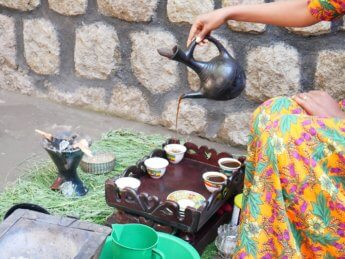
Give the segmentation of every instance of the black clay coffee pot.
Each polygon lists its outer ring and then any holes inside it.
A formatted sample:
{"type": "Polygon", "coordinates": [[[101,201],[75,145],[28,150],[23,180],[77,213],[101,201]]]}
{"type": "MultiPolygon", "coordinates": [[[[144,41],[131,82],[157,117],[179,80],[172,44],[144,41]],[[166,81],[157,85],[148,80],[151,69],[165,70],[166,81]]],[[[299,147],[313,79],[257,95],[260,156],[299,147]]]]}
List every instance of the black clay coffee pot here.
{"type": "Polygon", "coordinates": [[[195,40],[194,40],[186,51],[182,51],[177,45],[170,50],[165,48],[157,50],[159,54],[173,60],[183,63],[195,71],[200,78],[201,84],[199,91],[185,94],[180,98],[205,98],[217,100],[229,100],[238,97],[245,87],[246,77],[243,69],[239,63],[231,56],[220,42],[211,36],[207,36],[206,39],[215,44],[219,51],[219,55],[207,62],[197,61],[194,59],[193,54],[195,48],[197,44],[195,40]]]}

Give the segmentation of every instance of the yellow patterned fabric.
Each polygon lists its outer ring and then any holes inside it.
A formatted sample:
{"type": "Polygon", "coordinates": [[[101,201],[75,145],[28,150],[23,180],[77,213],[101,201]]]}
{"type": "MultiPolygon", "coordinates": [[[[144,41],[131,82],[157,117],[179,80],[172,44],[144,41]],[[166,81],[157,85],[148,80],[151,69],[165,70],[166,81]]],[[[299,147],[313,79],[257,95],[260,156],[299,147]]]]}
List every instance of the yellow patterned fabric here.
{"type": "Polygon", "coordinates": [[[330,21],[337,17],[345,14],[345,0],[309,0],[308,3],[308,7],[312,15],[316,17],[317,19],[321,20],[330,21]]]}
{"type": "Polygon", "coordinates": [[[248,148],[241,217],[237,248],[233,258],[345,258],[345,120],[333,118],[323,118],[315,116],[309,116],[296,102],[289,98],[279,97],[267,101],[256,110],[252,118],[251,133],[248,148]]]}

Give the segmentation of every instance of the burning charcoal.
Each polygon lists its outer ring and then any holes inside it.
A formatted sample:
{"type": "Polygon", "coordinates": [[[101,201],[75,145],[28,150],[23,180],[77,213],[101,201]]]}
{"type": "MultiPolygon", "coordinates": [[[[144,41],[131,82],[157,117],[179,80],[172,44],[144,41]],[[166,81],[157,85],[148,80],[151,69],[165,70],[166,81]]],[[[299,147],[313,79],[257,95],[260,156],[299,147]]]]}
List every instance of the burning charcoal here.
{"type": "Polygon", "coordinates": [[[59,149],[60,151],[60,147],[59,145],[61,141],[62,140],[55,137],[50,133],[49,133],[36,129],[35,132],[41,135],[46,141],[44,142],[48,147],[57,152],[59,149]]]}
{"type": "MultiPolygon", "coordinates": [[[[79,136],[78,134],[67,131],[58,132],[55,134],[48,133],[37,129],[38,130],[34,130],[41,135],[45,140],[44,142],[47,147],[55,152],[59,152],[60,153],[64,151],[67,152],[72,152],[76,150],[76,149],[81,147],[77,146],[79,147],[74,147],[75,144],[80,142],[83,143],[79,146],[83,146],[85,145],[84,140],[79,140],[79,136]]],[[[87,150],[85,153],[89,153],[87,150]]]]}
{"type": "Polygon", "coordinates": [[[54,134],[53,134],[56,138],[66,140],[68,140],[73,139],[71,138],[78,135],[69,131],[56,131],[58,132],[54,132],[54,134]]]}
{"type": "Polygon", "coordinates": [[[69,139],[70,140],[68,140],[70,145],[72,145],[77,141],[75,140],[79,137],[78,136],[77,134],[73,134],[69,139]]]}
{"type": "Polygon", "coordinates": [[[70,142],[66,140],[62,140],[59,144],[59,152],[61,152],[68,148],[70,146],[70,142]]]}

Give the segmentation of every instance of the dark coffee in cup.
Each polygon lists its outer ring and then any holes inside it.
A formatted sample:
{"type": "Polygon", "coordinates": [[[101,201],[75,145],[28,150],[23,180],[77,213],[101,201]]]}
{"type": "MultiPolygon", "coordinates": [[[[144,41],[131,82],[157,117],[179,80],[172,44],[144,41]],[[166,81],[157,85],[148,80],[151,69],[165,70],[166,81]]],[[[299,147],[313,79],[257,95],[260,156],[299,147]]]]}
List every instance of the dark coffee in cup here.
{"type": "Polygon", "coordinates": [[[211,176],[207,178],[209,181],[217,183],[221,183],[225,181],[226,180],[222,177],[218,176],[211,176]]]}
{"type": "Polygon", "coordinates": [[[222,162],[221,164],[226,167],[231,168],[236,168],[240,166],[241,164],[237,162],[229,161],[225,161],[227,162],[222,162]]]}

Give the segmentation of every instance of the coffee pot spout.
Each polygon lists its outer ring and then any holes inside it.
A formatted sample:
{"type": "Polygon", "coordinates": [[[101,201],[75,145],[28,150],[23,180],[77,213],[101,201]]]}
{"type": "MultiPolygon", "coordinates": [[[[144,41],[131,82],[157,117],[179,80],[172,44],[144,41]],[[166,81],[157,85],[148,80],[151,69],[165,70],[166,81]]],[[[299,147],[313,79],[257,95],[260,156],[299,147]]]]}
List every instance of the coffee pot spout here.
{"type": "Polygon", "coordinates": [[[177,46],[175,46],[171,49],[167,48],[163,48],[157,49],[157,50],[160,55],[168,58],[182,63],[194,70],[196,73],[200,73],[204,66],[205,66],[204,62],[200,62],[196,61],[193,57],[193,52],[196,45],[196,43],[195,43],[186,51],[184,51],[177,46]]]}
{"type": "Polygon", "coordinates": [[[195,99],[206,98],[206,96],[201,92],[190,92],[192,93],[187,93],[182,95],[181,98],[181,99],[192,98],[190,99],[195,99]]]}

